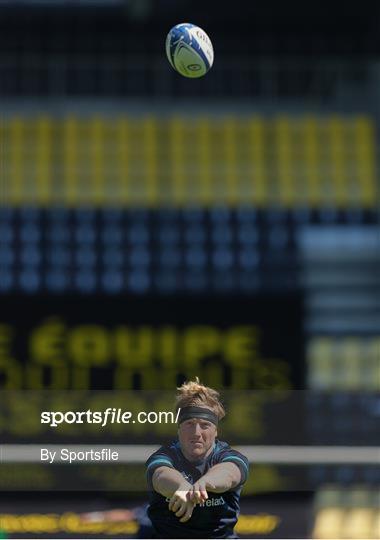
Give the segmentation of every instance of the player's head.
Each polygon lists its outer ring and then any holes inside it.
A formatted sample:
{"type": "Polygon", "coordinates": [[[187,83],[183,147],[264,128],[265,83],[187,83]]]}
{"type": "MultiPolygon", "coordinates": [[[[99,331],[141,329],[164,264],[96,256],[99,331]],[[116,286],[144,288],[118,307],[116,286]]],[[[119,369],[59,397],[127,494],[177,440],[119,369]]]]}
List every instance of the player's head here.
{"type": "Polygon", "coordinates": [[[176,399],[176,412],[180,409],[178,424],[178,433],[181,449],[187,459],[191,461],[196,461],[204,458],[211,452],[217,433],[217,429],[218,421],[225,416],[225,410],[219,399],[219,393],[215,390],[201,384],[197,376],[196,380],[187,382],[177,389],[178,391],[176,399]]]}

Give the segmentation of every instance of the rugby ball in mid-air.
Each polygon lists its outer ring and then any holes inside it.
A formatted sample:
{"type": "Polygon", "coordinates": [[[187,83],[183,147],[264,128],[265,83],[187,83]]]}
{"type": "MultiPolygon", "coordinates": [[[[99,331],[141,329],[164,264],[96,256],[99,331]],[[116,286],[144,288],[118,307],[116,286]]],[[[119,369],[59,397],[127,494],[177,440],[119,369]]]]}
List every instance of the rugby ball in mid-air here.
{"type": "Polygon", "coordinates": [[[169,61],[172,66],[177,72],[186,77],[193,78],[198,78],[203,76],[209,71],[213,64],[214,58],[214,53],[211,41],[207,34],[199,27],[190,23],[182,23],[173,27],[168,34],[166,41],[166,53],[169,61]]]}

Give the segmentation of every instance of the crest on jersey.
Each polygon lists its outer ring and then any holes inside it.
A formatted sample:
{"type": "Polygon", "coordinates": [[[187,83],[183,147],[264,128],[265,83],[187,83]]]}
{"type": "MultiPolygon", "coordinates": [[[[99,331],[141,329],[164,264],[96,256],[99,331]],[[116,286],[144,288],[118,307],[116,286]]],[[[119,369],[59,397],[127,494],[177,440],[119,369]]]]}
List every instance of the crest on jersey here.
{"type": "Polygon", "coordinates": [[[193,480],[192,476],[188,474],[184,471],[181,471],[182,476],[190,483],[193,484],[193,480]]]}

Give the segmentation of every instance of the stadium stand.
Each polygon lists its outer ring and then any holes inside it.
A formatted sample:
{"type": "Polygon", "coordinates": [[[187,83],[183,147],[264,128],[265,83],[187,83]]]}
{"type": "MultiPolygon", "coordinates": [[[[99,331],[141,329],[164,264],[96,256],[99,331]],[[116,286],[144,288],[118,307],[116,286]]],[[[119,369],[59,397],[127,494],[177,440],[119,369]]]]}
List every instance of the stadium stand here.
{"type": "Polygon", "coordinates": [[[318,492],[315,501],[316,518],[313,533],[313,538],[321,540],[331,538],[351,539],[362,538],[374,539],[379,537],[379,520],[380,516],[379,507],[379,494],[375,491],[371,491],[362,486],[354,486],[349,490],[343,490],[337,485],[329,485],[318,492]]]}
{"type": "Polygon", "coordinates": [[[144,118],[123,117],[109,118],[98,116],[87,118],[72,116],[57,118],[47,116],[34,118],[20,117],[3,119],[0,125],[0,138],[3,149],[3,172],[7,181],[3,203],[14,205],[24,204],[78,206],[82,205],[145,206],[203,206],[252,204],[260,208],[271,206],[320,208],[326,206],[341,209],[353,208],[374,209],[377,199],[374,122],[368,117],[328,116],[324,118],[313,116],[241,117],[213,118],[201,116],[197,118],[148,116],[144,118]]]}
{"type": "MultiPolygon", "coordinates": [[[[0,149],[1,153],[0,256],[0,301],[17,302],[66,299],[120,299],[118,324],[131,323],[125,312],[125,298],[152,301],[182,295],[184,312],[187,298],[254,300],[258,297],[302,299],[302,327],[297,336],[307,377],[295,391],[302,390],[308,451],[326,444],[327,459],[309,462],[307,451],[294,477],[301,478],[298,501],[288,494],[295,470],[265,462],[257,463],[249,494],[267,490],[271,500],[262,501],[263,514],[254,515],[248,498],[236,531],[243,535],[264,534],[268,536],[357,539],[380,537],[379,467],[367,462],[329,463],[328,449],[375,450],[379,446],[380,328],[379,158],[379,91],[378,6],[369,15],[363,6],[328,7],[300,2],[293,14],[288,4],[276,6],[275,17],[271,4],[237,2],[235,10],[219,1],[215,11],[206,3],[194,10],[216,43],[216,63],[206,78],[192,82],[177,76],[164,59],[164,34],[194,3],[189,1],[114,2],[102,6],[55,0],[43,3],[0,0],[0,25],[0,149]],[[309,488],[313,519],[305,511],[309,488]],[[280,504],[271,506],[276,488],[280,504]]],[[[24,469],[20,467],[0,478],[0,501],[9,511],[0,524],[0,536],[14,533],[29,537],[39,533],[36,517],[47,519],[54,476],[32,474],[27,478],[48,491],[26,495],[22,510],[6,490],[25,485],[24,469]]],[[[36,367],[22,348],[32,335],[6,312],[0,322],[0,368],[9,365],[21,387],[26,372],[36,367]]],[[[64,508],[72,512],[73,535],[82,503],[64,493],[51,523],[53,532],[64,508]]],[[[136,521],[101,529],[105,534],[136,535],[136,521]]],[[[44,359],[35,354],[40,371],[39,388],[45,384],[44,359]]],[[[216,382],[223,379],[219,365],[210,366],[216,382]]],[[[260,408],[256,403],[252,430],[259,425],[260,408]]],[[[292,416],[282,423],[287,437],[286,425],[297,423],[292,416]]],[[[167,377],[175,380],[177,369],[168,368],[167,377]]],[[[90,313],[102,323],[101,301],[98,313],[90,313]]],[[[56,529],[58,536],[67,536],[69,529],[56,529]]],[[[20,427],[21,444],[29,441],[20,427]]],[[[237,315],[225,312],[225,323],[237,315]]],[[[148,382],[156,384],[154,368],[148,382]]]]}

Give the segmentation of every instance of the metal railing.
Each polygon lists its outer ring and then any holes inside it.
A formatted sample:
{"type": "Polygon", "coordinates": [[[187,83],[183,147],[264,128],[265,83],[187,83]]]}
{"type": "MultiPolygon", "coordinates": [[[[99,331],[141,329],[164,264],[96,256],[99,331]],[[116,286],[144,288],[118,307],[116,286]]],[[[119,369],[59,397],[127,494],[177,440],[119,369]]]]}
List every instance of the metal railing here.
{"type": "Polygon", "coordinates": [[[38,95],[51,96],[99,96],[176,98],[180,97],[241,98],[264,98],[274,100],[286,98],[292,100],[307,99],[318,100],[322,103],[346,94],[354,98],[359,98],[364,107],[366,95],[371,93],[371,84],[376,84],[371,78],[370,64],[361,60],[336,58],[328,61],[324,59],[293,58],[283,59],[264,56],[242,58],[217,56],[212,70],[205,78],[188,80],[175,73],[169,65],[163,53],[152,58],[145,55],[102,54],[98,57],[91,53],[84,55],[52,54],[12,53],[0,55],[0,96],[7,97],[38,95]]]}

